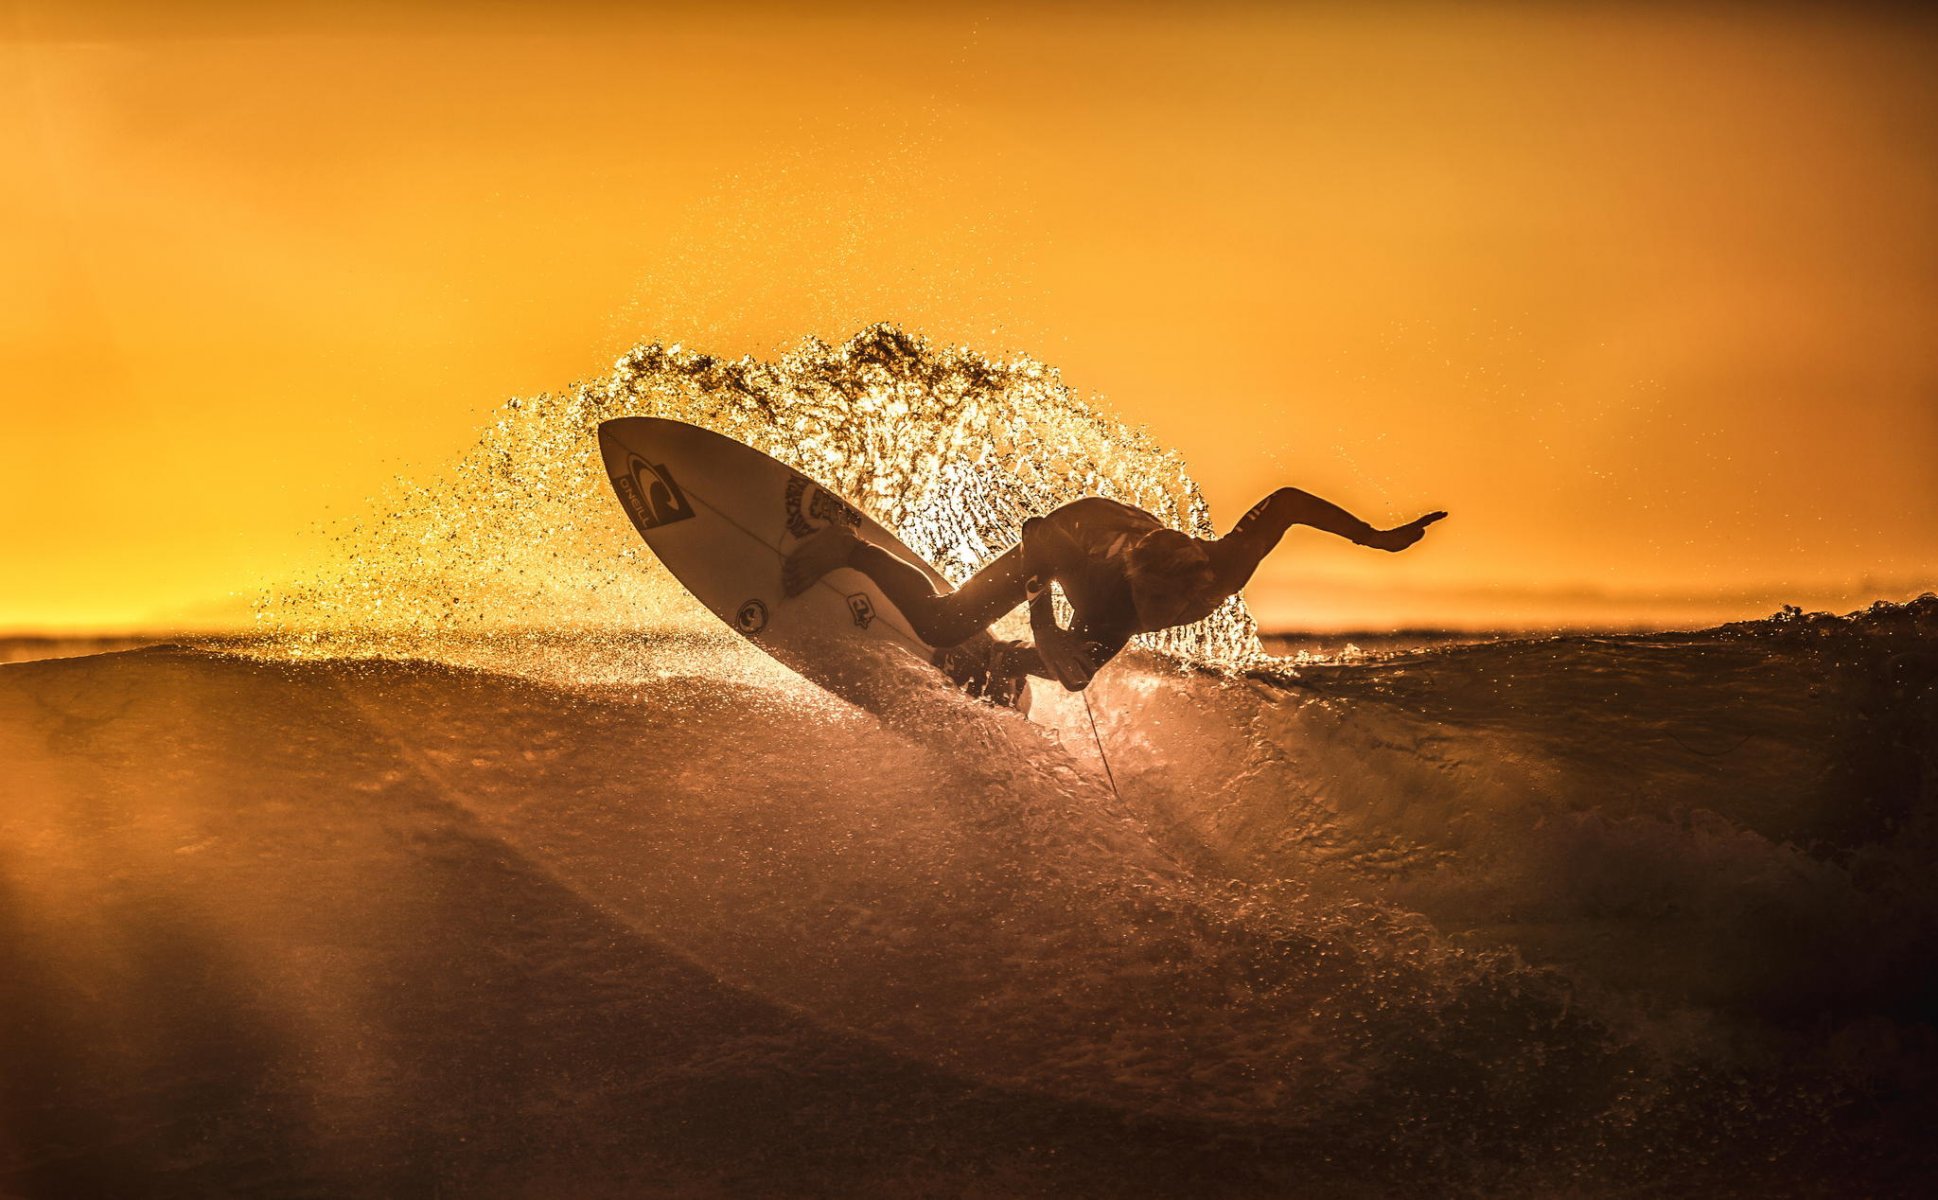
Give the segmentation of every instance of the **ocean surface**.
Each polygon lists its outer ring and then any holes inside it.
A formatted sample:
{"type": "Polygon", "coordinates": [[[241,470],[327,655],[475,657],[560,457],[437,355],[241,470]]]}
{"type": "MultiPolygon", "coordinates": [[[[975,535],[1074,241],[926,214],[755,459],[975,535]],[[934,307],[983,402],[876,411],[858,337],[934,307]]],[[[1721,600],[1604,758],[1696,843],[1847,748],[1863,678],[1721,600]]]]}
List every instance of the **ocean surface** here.
{"type": "Polygon", "coordinates": [[[1210,520],[1174,461],[1062,400],[1034,367],[937,353],[883,333],[722,380],[723,365],[653,349],[623,360],[613,380],[509,411],[451,476],[401,488],[369,524],[341,532],[339,565],[263,600],[260,632],[145,646],[9,643],[0,666],[0,1196],[776,1196],[1529,1197],[1929,1195],[1938,1172],[1938,883],[1938,597],[1841,617],[1792,613],[1693,634],[1258,640],[1242,606],[1120,658],[1082,700],[1040,687],[1030,719],[964,698],[913,668],[868,709],[837,700],[773,664],[658,581],[585,461],[586,430],[617,411],[685,414],[835,472],[874,445],[850,492],[889,479],[870,507],[959,577],[1030,507],[1084,489],[1171,500],[1179,525],[1210,520]],[[908,412],[907,395],[946,396],[959,376],[974,419],[908,412]],[[999,425],[1011,439],[1002,470],[975,466],[999,425]]]}
{"type": "Polygon", "coordinates": [[[722,640],[563,638],[471,648],[492,667],[407,658],[292,660],[252,641],[163,646],[0,667],[0,1063],[0,1190],[20,1195],[1913,1195],[1932,1178],[1934,748],[1938,739],[1938,603],[1823,627],[1753,626],[1706,635],[1497,641],[1224,675],[1145,656],[1106,673],[1091,694],[1098,741],[1079,706],[1048,694],[1031,722],[936,689],[884,719],[831,699],[722,640]]]}

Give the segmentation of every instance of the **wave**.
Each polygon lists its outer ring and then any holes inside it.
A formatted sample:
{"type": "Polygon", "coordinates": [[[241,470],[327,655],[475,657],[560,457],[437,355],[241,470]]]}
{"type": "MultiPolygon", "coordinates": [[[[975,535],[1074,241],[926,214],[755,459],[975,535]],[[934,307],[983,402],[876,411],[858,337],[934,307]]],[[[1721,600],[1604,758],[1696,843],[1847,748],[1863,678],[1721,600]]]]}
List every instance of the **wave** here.
{"type": "MultiPolygon", "coordinates": [[[[1862,1135],[1863,1113],[1930,1094],[1937,902],[1930,884],[1938,661],[1927,638],[1879,631],[1928,618],[1925,603],[1793,637],[1786,622],[1688,636],[1511,640],[1346,662],[1216,673],[1139,651],[1093,688],[1097,741],[1077,700],[1054,697],[1039,726],[939,688],[910,687],[905,707],[874,717],[790,678],[725,671],[705,638],[589,639],[559,671],[564,636],[491,672],[420,660],[265,661],[242,643],[11,667],[5,680],[42,709],[47,749],[10,757],[72,781],[109,775],[108,796],[193,846],[215,831],[179,814],[264,794],[303,816],[306,838],[437,838],[440,824],[395,807],[423,789],[549,881],[720,984],[912,1063],[1015,1095],[1244,1133],[1287,1163],[1318,1152],[1394,1185],[1542,1191],[1781,1161],[1785,1172],[1891,1172],[1862,1135]]],[[[21,912],[74,855],[99,860],[52,819],[28,829],[39,858],[7,862],[21,912]]],[[[180,874],[167,841],[135,865],[180,874]]]]}

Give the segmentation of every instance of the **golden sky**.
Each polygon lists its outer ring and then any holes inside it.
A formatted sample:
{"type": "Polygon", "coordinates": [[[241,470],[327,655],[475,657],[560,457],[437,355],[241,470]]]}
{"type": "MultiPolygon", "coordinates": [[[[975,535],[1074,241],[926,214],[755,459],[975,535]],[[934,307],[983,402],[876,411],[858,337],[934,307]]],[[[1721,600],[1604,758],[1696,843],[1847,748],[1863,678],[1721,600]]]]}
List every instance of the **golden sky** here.
{"type": "Polygon", "coordinates": [[[803,17],[791,8],[325,4],[14,3],[0,9],[0,629],[136,627],[225,620],[248,590],[323,553],[315,522],[354,511],[398,472],[430,477],[466,448],[497,403],[599,374],[642,339],[769,356],[811,333],[835,341],[878,319],[995,353],[1023,350],[1184,454],[1223,523],[1277,484],[1294,482],[1386,523],[1442,506],[1455,514],[1419,550],[1394,558],[1295,533],[1250,594],[1267,625],[1696,621],[1762,614],[1784,600],[1845,607],[1938,584],[1938,32],[1892,9],[1503,6],[852,6],[803,17]]]}

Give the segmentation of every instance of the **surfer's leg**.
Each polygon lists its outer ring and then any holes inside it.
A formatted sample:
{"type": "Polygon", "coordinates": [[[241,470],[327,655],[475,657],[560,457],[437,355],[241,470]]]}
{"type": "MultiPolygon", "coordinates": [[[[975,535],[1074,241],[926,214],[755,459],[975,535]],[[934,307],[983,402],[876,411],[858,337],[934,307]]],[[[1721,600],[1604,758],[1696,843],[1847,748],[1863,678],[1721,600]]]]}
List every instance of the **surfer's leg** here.
{"type": "Polygon", "coordinates": [[[850,527],[836,522],[806,538],[784,560],[782,570],[783,594],[788,597],[799,595],[833,570],[846,565],[855,545],[861,541],[850,527]]]}
{"type": "Polygon", "coordinates": [[[949,647],[964,641],[1025,601],[1026,577],[1020,545],[995,559],[953,592],[936,593],[928,577],[922,571],[885,550],[857,539],[845,564],[868,575],[907,618],[916,633],[932,646],[949,647]]]}
{"type": "Polygon", "coordinates": [[[786,596],[798,595],[833,570],[847,566],[868,575],[908,620],[919,637],[935,647],[952,647],[988,626],[1026,599],[1026,577],[1020,545],[994,560],[956,590],[937,594],[929,577],[917,567],[859,537],[844,526],[833,525],[802,542],[783,564],[783,586],[786,596]]]}

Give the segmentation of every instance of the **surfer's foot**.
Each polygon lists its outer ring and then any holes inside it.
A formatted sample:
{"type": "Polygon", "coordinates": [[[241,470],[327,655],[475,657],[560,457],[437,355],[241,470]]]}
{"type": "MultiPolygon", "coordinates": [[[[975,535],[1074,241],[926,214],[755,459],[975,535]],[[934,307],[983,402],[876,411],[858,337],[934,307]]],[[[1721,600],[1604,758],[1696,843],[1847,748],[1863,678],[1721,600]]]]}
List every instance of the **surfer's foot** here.
{"type": "Polygon", "coordinates": [[[1427,527],[1447,516],[1445,511],[1435,511],[1407,524],[1388,530],[1376,531],[1362,544],[1391,552],[1399,552],[1418,542],[1423,537],[1427,527]]]}
{"type": "Polygon", "coordinates": [[[847,565],[852,551],[859,539],[847,525],[832,524],[802,541],[784,561],[782,571],[783,593],[788,597],[799,595],[833,570],[847,565]]]}

